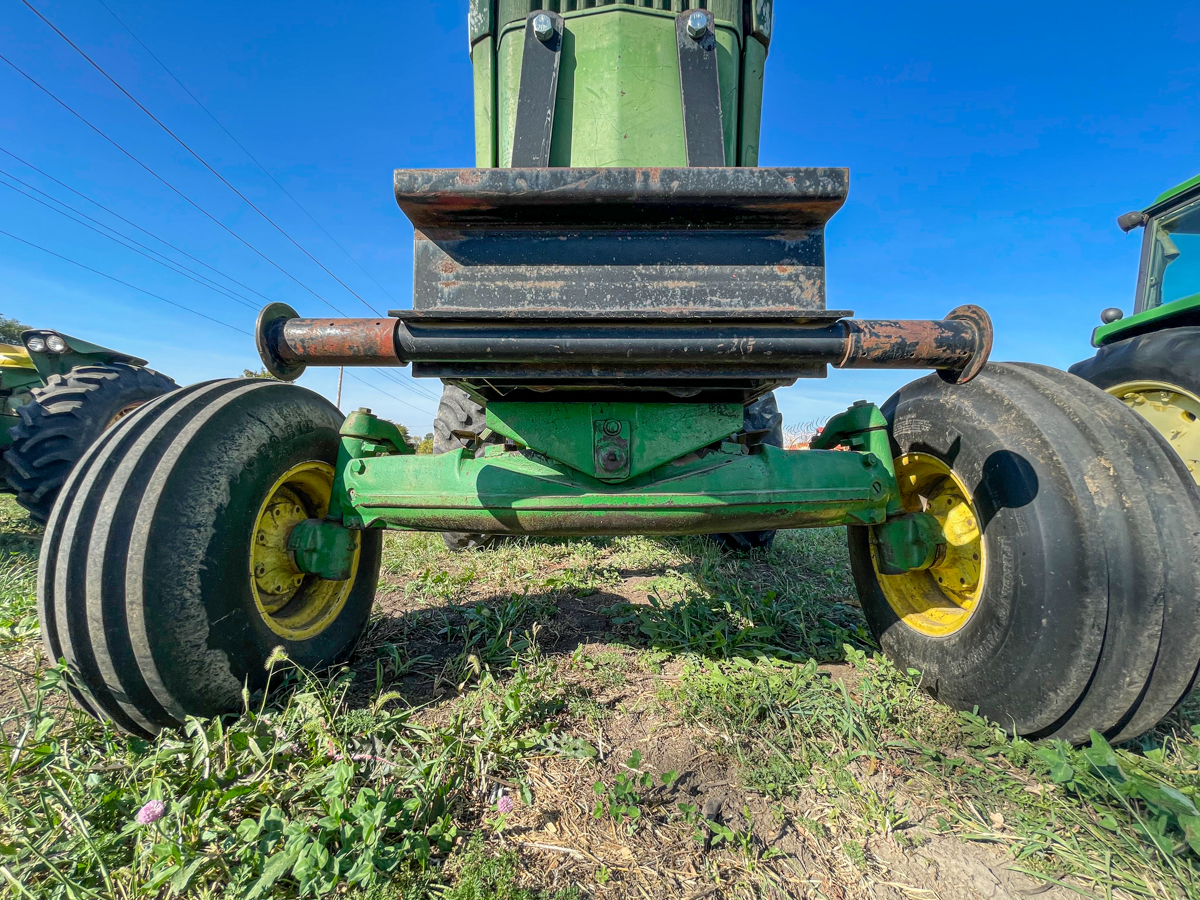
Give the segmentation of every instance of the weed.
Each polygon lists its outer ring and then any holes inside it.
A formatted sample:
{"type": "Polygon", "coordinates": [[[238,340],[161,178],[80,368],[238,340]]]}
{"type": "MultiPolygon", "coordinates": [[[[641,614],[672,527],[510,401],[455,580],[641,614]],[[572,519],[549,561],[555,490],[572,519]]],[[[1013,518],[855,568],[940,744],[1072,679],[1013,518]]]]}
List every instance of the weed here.
{"type": "MultiPolygon", "coordinates": [[[[643,794],[658,787],[654,776],[641,770],[641,753],[635,750],[624,765],[628,771],[617,774],[611,786],[606,786],[603,781],[596,781],[592,788],[599,797],[593,810],[593,816],[597,818],[607,815],[617,823],[628,820],[628,829],[630,833],[636,830],[642,815],[642,806],[646,801],[643,794]]],[[[678,777],[678,772],[670,771],[659,775],[659,781],[663,787],[669,787],[678,777]]]]}

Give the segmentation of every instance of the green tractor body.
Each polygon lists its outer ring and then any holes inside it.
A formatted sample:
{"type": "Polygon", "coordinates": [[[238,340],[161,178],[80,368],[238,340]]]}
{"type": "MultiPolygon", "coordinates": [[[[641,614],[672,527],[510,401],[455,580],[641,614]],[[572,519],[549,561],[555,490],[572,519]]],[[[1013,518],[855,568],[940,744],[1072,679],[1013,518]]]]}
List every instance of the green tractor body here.
{"type": "Polygon", "coordinates": [[[393,194],[414,228],[413,307],[372,319],[305,318],[281,302],[261,311],[255,335],[262,362],[279,381],[231,380],[191,386],[137,410],[87,453],[66,482],[48,525],[38,597],[48,657],[66,660],[82,704],[138,734],[241,708],[244,688],[260,687],[276,646],[301,666],[329,666],[351,654],[371,610],[385,529],[443,532],[451,548],[483,547],[500,537],[610,534],[713,535],[728,549],[768,551],[777,529],[847,525],[852,570],[864,612],[885,653],[922,671],[945,703],[979,711],[1021,734],[1083,740],[1092,727],[1115,739],[1149,729],[1189,691],[1200,654],[1200,497],[1173,455],[1119,401],[1081,380],[1047,367],[987,363],[993,332],[986,312],[964,304],[940,320],[862,320],[826,304],[824,229],[849,192],[845,168],[757,168],[763,80],[773,16],[770,0],[715,0],[691,9],[676,0],[561,0],[540,9],[519,0],[472,0],[469,11],[478,168],[395,171],[393,194]],[[432,455],[416,455],[396,428],[364,408],[344,417],[321,397],[291,384],[309,365],[403,366],[444,383],[432,455]],[[832,419],[807,450],[785,450],[773,392],[832,367],[933,369],[880,406],[861,401],[832,419]]]}
{"type": "Polygon", "coordinates": [[[1117,221],[1125,232],[1143,228],[1142,247],[1132,315],[1126,317],[1117,307],[1103,310],[1101,325],[1092,332],[1097,355],[1074,366],[1069,370],[1118,397],[1147,421],[1171,444],[1195,479],[1200,479],[1200,175],[1160,195],[1147,209],[1122,215],[1117,221]]]}
{"type": "Polygon", "coordinates": [[[4,452],[1,489],[16,493],[18,502],[37,520],[45,521],[69,468],[104,429],[141,403],[176,387],[173,381],[145,367],[148,361],[56,331],[33,329],[21,333],[22,345],[0,344],[0,452],[4,452]]]}

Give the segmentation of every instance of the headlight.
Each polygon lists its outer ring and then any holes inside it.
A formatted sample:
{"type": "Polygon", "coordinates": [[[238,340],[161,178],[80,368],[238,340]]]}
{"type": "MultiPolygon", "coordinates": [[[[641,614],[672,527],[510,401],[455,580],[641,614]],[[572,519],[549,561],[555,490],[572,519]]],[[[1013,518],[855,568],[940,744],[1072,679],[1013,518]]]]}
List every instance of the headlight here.
{"type": "Polygon", "coordinates": [[[35,336],[28,339],[26,344],[27,348],[30,352],[40,353],[46,351],[46,343],[44,339],[40,337],[35,336]]]}
{"type": "Polygon", "coordinates": [[[64,340],[59,335],[52,335],[46,338],[46,346],[51,352],[58,353],[64,352],[67,348],[64,340]]]}

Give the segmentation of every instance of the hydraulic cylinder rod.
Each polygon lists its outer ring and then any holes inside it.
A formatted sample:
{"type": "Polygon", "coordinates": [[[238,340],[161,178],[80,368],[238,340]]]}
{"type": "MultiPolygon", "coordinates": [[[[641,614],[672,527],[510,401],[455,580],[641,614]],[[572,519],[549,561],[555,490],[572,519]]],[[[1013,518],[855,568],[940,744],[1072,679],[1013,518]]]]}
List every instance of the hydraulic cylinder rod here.
{"type": "Polygon", "coordinates": [[[669,376],[673,370],[690,373],[707,363],[784,376],[804,366],[822,362],[840,368],[933,368],[955,383],[969,380],[982,368],[991,349],[992,331],[988,314],[976,306],[960,306],[942,320],[841,320],[823,323],[785,320],[639,319],[605,320],[568,318],[531,320],[509,318],[413,315],[402,318],[352,319],[300,318],[284,304],[271,304],[261,312],[256,334],[261,358],[270,372],[288,381],[298,377],[307,365],[342,366],[399,366],[414,363],[521,365],[533,369],[549,363],[623,375],[638,367],[669,376]]]}

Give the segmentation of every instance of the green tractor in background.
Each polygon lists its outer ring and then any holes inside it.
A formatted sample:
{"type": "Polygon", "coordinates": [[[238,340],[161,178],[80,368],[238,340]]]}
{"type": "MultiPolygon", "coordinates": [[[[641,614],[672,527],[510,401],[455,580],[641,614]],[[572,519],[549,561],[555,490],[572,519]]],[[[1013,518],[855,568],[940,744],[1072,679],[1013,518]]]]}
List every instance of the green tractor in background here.
{"type": "Polygon", "coordinates": [[[1120,216],[1117,223],[1126,233],[1142,226],[1144,235],[1132,316],[1126,317],[1119,308],[1106,308],[1101,314],[1102,324],[1094,330],[1093,345],[1099,349],[1096,355],[1071,367],[1070,371],[1114,395],[1151,423],[1183,459],[1194,479],[1200,482],[1200,267],[1200,175],[1160,195],[1149,208],[1120,216]]]}
{"type": "Polygon", "coordinates": [[[172,379],[146,367],[146,361],[55,331],[27,329],[20,333],[21,344],[0,343],[0,450],[4,454],[0,469],[4,485],[34,520],[45,523],[64,479],[84,452],[107,428],[143,403],[178,387],[172,379]]]}

